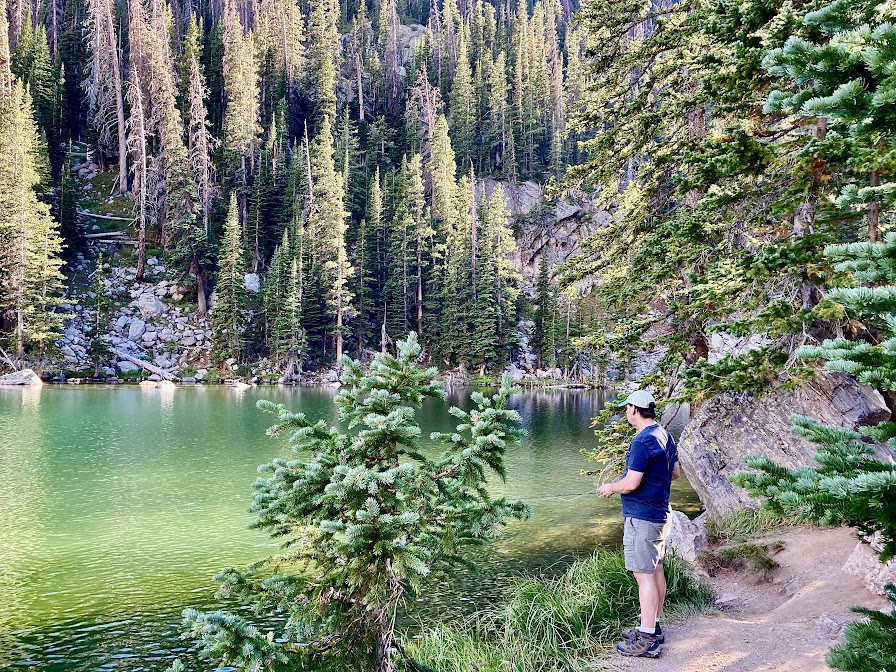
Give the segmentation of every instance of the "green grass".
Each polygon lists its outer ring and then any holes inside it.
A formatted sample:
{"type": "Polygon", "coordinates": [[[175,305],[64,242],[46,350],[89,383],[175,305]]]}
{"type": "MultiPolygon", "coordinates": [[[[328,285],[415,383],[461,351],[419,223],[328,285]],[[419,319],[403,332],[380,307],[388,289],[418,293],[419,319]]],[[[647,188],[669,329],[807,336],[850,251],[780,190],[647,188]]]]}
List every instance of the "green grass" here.
{"type": "Polygon", "coordinates": [[[709,543],[743,542],[766,534],[809,524],[803,519],[796,516],[782,516],[762,507],[754,509],[743,509],[731,515],[718,519],[709,519],[706,525],[707,535],[709,543]]]}
{"type": "MultiPolygon", "coordinates": [[[[609,646],[618,640],[620,630],[635,623],[639,609],[636,584],[630,572],[625,569],[621,552],[600,551],[590,558],[577,562],[562,576],[554,579],[520,578],[505,605],[493,612],[480,612],[459,625],[443,624],[425,631],[412,647],[411,655],[430,669],[442,672],[550,672],[618,669],[618,659],[608,655],[609,646]]],[[[686,564],[672,556],[665,561],[668,591],[664,618],[674,619],[711,609],[711,594],[707,585],[694,578],[686,564]]]]}

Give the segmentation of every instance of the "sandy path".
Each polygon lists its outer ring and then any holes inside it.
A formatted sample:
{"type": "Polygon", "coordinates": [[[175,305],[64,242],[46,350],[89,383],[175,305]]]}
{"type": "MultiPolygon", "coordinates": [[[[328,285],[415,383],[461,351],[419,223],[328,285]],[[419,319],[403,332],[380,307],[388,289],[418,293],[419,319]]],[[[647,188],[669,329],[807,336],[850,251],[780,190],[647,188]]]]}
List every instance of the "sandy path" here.
{"type": "Polygon", "coordinates": [[[856,616],[848,611],[855,604],[876,608],[887,607],[886,601],[866,590],[859,579],[840,571],[856,544],[854,533],[848,529],[805,529],[766,537],[768,541],[783,540],[786,548],[774,556],[781,566],[768,581],[760,581],[747,573],[728,573],[711,579],[722,615],[716,616],[698,616],[668,626],[663,656],[658,659],[624,659],[624,668],[633,672],[744,672],[748,671],[779,672],[813,672],[830,670],[825,663],[826,652],[832,644],[842,640],[842,627],[856,616]]]}

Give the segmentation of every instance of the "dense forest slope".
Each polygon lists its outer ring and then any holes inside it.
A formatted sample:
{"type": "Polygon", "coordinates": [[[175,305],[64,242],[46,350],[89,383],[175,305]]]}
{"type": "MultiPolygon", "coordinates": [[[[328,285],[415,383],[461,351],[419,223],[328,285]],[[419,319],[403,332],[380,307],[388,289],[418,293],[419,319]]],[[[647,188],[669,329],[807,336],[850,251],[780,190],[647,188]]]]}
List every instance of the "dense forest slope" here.
{"type": "Polygon", "coordinates": [[[512,359],[523,337],[538,366],[574,366],[569,342],[591,316],[582,293],[559,297],[554,284],[542,279],[539,298],[532,296],[539,269],[546,279],[584,236],[551,225],[574,217],[581,208],[570,200],[544,199],[545,181],[555,181],[579,156],[577,138],[566,126],[584,96],[584,34],[569,24],[572,8],[555,0],[533,4],[441,3],[240,2],[197,5],[179,2],[13,1],[3,17],[0,63],[5,75],[7,149],[26,158],[28,175],[18,180],[33,196],[27,217],[37,217],[46,233],[9,231],[34,263],[6,259],[4,277],[11,294],[2,326],[13,358],[35,360],[41,368],[96,369],[115,363],[108,349],[128,330],[134,355],[156,359],[160,354],[127,311],[146,281],[166,279],[190,333],[178,341],[198,340],[201,353],[176,352],[179,365],[196,368],[265,361],[264,371],[296,376],[302,367],[325,365],[345,351],[358,355],[389,346],[412,329],[419,333],[430,357],[444,368],[461,365],[482,371],[500,369],[512,359]],[[521,317],[532,323],[519,333],[521,317]]]}

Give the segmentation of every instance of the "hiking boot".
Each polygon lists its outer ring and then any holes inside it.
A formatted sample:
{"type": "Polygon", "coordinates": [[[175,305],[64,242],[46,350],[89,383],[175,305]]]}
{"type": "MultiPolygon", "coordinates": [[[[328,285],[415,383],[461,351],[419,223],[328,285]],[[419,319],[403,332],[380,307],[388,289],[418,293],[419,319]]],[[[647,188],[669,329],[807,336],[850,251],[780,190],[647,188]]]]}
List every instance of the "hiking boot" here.
{"type": "Polygon", "coordinates": [[[657,635],[636,631],[635,637],[630,640],[624,640],[616,644],[616,649],[621,655],[631,657],[639,657],[656,658],[660,656],[662,652],[662,647],[658,640],[657,635]]]}
{"type": "MultiPolygon", "coordinates": [[[[622,631],[621,634],[622,639],[626,641],[630,641],[634,639],[638,630],[637,626],[622,631]]],[[[664,633],[658,621],[655,626],[655,635],[659,644],[663,644],[665,641],[664,633]]]]}

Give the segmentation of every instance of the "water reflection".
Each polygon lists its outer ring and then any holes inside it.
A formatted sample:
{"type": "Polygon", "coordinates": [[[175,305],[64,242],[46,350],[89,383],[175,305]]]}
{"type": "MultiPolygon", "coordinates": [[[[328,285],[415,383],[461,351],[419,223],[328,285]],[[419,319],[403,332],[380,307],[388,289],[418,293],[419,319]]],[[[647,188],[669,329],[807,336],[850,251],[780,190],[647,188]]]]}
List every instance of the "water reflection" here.
{"type": "Polygon", "coordinates": [[[0,527],[0,668],[15,662],[13,651],[15,639],[11,634],[17,626],[16,620],[19,614],[27,612],[31,593],[28,588],[33,570],[32,561],[39,556],[42,544],[46,538],[43,528],[45,518],[48,514],[45,497],[47,491],[44,480],[43,423],[39,414],[42,386],[17,389],[0,389],[0,403],[8,412],[0,413],[0,436],[8,437],[0,445],[0,509],[3,513],[3,523],[0,527]]]}
{"type": "MultiPolygon", "coordinates": [[[[138,386],[69,388],[48,387],[42,391],[0,390],[0,504],[7,520],[0,530],[0,665],[35,661],[48,670],[92,670],[115,663],[117,670],[162,669],[164,660],[184,652],[179,636],[179,611],[185,606],[214,606],[212,577],[225,566],[242,566],[272,552],[277,545],[262,534],[248,529],[251,518],[247,512],[257,465],[291,453],[285,441],[264,435],[274,418],[255,409],[256,400],[266,398],[334,425],[339,421],[332,388],[250,388],[238,394],[228,388],[184,387],[173,393],[138,386]]],[[[493,495],[520,498],[532,504],[533,520],[510,523],[503,539],[473,556],[481,572],[456,571],[420,598],[421,617],[440,618],[497,602],[517,574],[560,570],[574,557],[590,552],[596,545],[616,545],[621,534],[618,504],[594,496],[594,481],[578,474],[590,466],[580,453],[595,442],[590,420],[604,404],[604,395],[589,392],[549,391],[516,395],[511,403],[522,415],[528,437],[506,454],[508,481],[489,483],[493,495]]],[[[430,399],[420,411],[424,450],[436,453],[444,448],[428,439],[430,432],[451,430],[457,423],[443,402],[430,399]]],[[[470,409],[469,395],[454,392],[449,403],[470,409]]]]}

